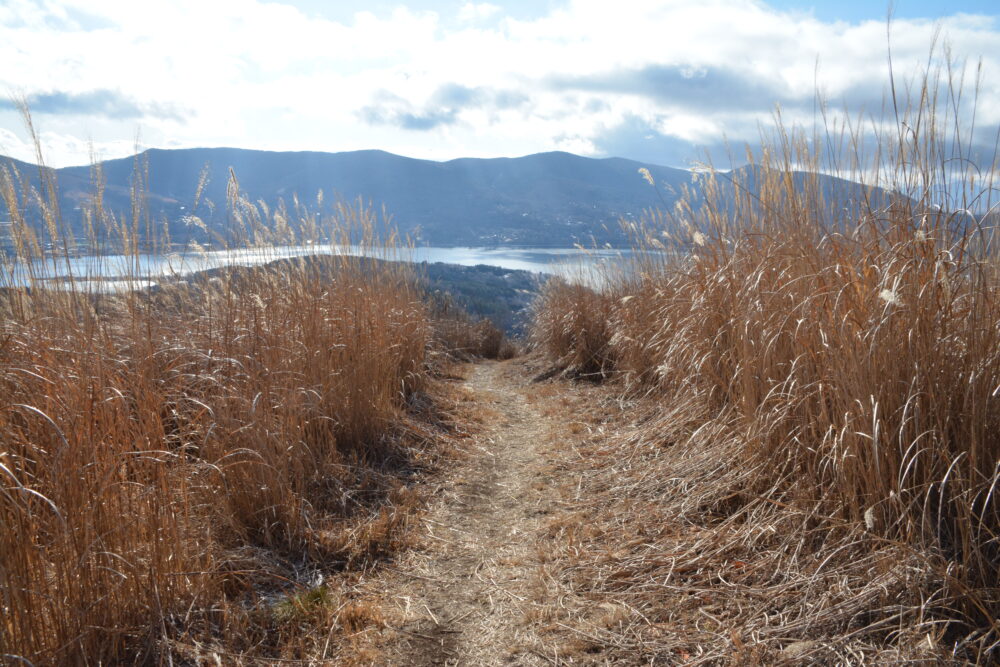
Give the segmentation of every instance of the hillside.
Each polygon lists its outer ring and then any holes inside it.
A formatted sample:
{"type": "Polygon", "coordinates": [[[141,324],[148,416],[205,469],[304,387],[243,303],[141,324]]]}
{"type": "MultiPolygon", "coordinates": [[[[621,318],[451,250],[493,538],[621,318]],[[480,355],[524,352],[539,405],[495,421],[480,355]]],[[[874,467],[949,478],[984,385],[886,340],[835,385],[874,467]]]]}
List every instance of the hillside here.
{"type": "MultiPolygon", "coordinates": [[[[408,267],[413,270],[416,285],[433,306],[467,314],[474,320],[486,319],[508,334],[524,334],[528,309],[544,283],[544,277],[537,273],[482,264],[469,266],[437,262],[409,262],[408,267]]],[[[385,271],[386,260],[348,256],[311,255],[302,257],[277,259],[260,266],[227,266],[200,271],[177,278],[174,283],[203,286],[220,277],[230,281],[246,279],[262,271],[273,273],[291,273],[306,265],[319,269],[326,280],[332,281],[343,264],[360,267],[370,272],[385,271]]],[[[171,280],[147,290],[155,295],[172,288],[171,280]]]]}
{"type": "MultiPolygon", "coordinates": [[[[148,175],[148,202],[156,218],[164,214],[172,223],[172,236],[182,239],[198,230],[180,222],[191,210],[202,171],[207,175],[202,201],[194,213],[225,237],[225,202],[230,169],[237,175],[242,192],[273,207],[282,199],[291,207],[294,199],[315,208],[319,191],[324,191],[326,208],[338,195],[348,199],[362,198],[387,207],[402,232],[413,233],[423,242],[433,245],[569,245],[580,242],[589,244],[593,235],[600,242],[623,242],[617,220],[659,203],[656,193],[636,174],[642,163],[617,158],[597,160],[564,153],[546,153],[511,159],[460,159],[444,162],[412,159],[380,151],[333,153],[307,152],[273,152],[224,148],[176,150],[149,150],[135,157],[103,162],[106,205],[113,210],[129,210],[132,178],[138,163],[148,175]]],[[[71,213],[87,201],[92,191],[90,166],[56,169],[62,209],[76,222],[80,215],[71,213]]],[[[659,181],[679,186],[690,178],[685,170],[649,166],[659,181]]],[[[35,166],[15,162],[22,174],[37,178],[35,166]]]]}
{"type": "Polygon", "coordinates": [[[470,267],[438,262],[419,264],[418,272],[427,291],[432,294],[447,294],[454,303],[474,317],[489,319],[498,327],[509,333],[521,333],[525,324],[525,316],[543,281],[542,276],[531,272],[484,265],[470,267]]]}
{"type": "MultiPolygon", "coordinates": [[[[695,177],[687,170],[651,165],[619,158],[594,159],[560,152],[543,153],[516,158],[477,159],[465,158],[442,162],[413,159],[375,150],[337,153],[307,152],[276,152],[223,148],[201,148],[177,150],[150,149],[135,157],[102,162],[106,208],[118,212],[129,212],[134,174],[147,174],[144,190],[153,220],[168,219],[173,241],[212,240],[213,236],[184,220],[193,212],[222,240],[233,239],[232,221],[226,205],[230,170],[236,174],[241,192],[252,201],[265,203],[272,210],[283,201],[291,210],[297,201],[309,208],[328,212],[338,196],[351,200],[360,198],[386,208],[401,232],[413,235],[419,244],[446,246],[484,246],[505,245],[565,247],[610,243],[620,247],[629,243],[619,224],[621,219],[636,219],[648,208],[671,210],[685,188],[694,187],[695,177]],[[637,173],[645,166],[659,186],[654,189],[637,173]],[[198,207],[193,206],[203,172],[206,178],[198,207]],[[321,190],[324,194],[321,205],[316,199],[321,190]]],[[[72,167],[55,170],[64,217],[82,235],[80,208],[85,207],[93,192],[91,167],[72,167]]],[[[858,201],[859,187],[834,178],[820,177],[831,196],[858,201]]],[[[36,187],[39,171],[32,165],[0,158],[0,162],[14,167],[36,187]]]]}

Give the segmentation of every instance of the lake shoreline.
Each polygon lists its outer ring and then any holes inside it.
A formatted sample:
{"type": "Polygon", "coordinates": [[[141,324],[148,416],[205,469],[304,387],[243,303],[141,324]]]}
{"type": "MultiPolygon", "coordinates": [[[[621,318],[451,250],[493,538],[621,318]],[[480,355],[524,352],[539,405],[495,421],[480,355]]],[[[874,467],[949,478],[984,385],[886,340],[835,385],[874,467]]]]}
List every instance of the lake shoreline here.
{"type": "Polygon", "coordinates": [[[230,266],[260,266],[277,260],[309,256],[361,256],[392,261],[439,263],[466,266],[483,265],[542,274],[567,276],[584,267],[589,269],[627,257],[631,251],[607,248],[587,250],[577,248],[488,248],[425,246],[406,248],[363,248],[359,246],[299,245],[295,246],[272,246],[219,251],[193,249],[183,253],[143,253],[132,255],[83,255],[76,257],[48,257],[29,264],[13,263],[7,265],[3,279],[5,286],[27,286],[34,283],[83,283],[120,284],[126,289],[133,283],[146,283],[181,278],[204,271],[230,266]]]}

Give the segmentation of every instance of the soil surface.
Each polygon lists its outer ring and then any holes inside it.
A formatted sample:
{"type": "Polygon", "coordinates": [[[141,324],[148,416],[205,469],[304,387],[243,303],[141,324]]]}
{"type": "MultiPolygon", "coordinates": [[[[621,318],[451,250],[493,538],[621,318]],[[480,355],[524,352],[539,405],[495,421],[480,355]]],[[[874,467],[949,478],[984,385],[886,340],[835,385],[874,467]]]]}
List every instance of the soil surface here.
{"type": "Polygon", "coordinates": [[[530,383],[523,368],[512,364],[486,362],[463,367],[460,390],[480,423],[465,457],[446,475],[425,518],[425,534],[420,545],[406,554],[378,583],[386,608],[385,659],[397,665],[531,665],[564,664],[560,655],[559,626],[551,610],[559,604],[557,582],[546,580],[545,559],[551,548],[548,526],[559,509],[559,492],[551,474],[553,445],[573,431],[570,413],[553,394],[555,387],[530,383]]]}

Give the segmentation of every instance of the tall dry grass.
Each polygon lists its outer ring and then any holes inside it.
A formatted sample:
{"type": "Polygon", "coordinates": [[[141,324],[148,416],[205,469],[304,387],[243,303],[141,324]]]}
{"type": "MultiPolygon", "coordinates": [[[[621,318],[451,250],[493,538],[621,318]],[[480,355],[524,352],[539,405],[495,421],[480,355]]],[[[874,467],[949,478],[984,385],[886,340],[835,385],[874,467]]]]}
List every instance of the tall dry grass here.
{"type": "Polygon", "coordinates": [[[497,325],[489,319],[472,317],[467,311],[455,304],[450,294],[429,294],[430,312],[435,348],[451,358],[466,361],[478,359],[493,359],[504,360],[512,358],[518,354],[518,348],[497,325]]]}
{"type": "MultiPolygon", "coordinates": [[[[296,563],[303,571],[369,564],[401,543],[413,500],[402,479],[422,464],[419,442],[404,439],[408,398],[424,386],[430,327],[427,310],[407,264],[350,257],[292,259],[253,269],[232,268],[170,280],[153,290],[108,291],[99,276],[73,274],[75,241],[58,209],[57,183],[43,167],[35,183],[6,165],[0,171],[0,189],[11,218],[14,255],[5,257],[0,315],[0,662],[29,661],[33,664],[94,664],[171,661],[171,656],[197,658],[177,647],[213,646],[217,656],[299,657],[326,653],[339,614],[354,614],[344,627],[356,628],[362,613],[321,591],[315,597],[329,607],[314,627],[302,631],[303,612],[297,599],[272,613],[261,592],[303,588],[287,567],[268,567],[270,562],[296,563]],[[67,276],[58,283],[41,277],[43,265],[53,264],[67,276]]],[[[241,193],[234,175],[228,204],[235,243],[254,246],[329,238],[386,259],[403,258],[406,245],[391,237],[382,215],[361,204],[342,203],[325,219],[299,208],[271,210],[241,193]]],[[[135,287],[143,285],[140,250],[167,243],[143,204],[139,169],[133,209],[121,217],[103,209],[99,170],[95,175],[95,197],[87,209],[87,248],[122,251],[129,264],[117,281],[135,287]]]]}
{"type": "MultiPolygon", "coordinates": [[[[1000,362],[1000,281],[993,196],[997,151],[976,141],[985,134],[970,125],[968,103],[976,91],[963,89],[960,73],[951,69],[943,82],[932,72],[913,90],[912,101],[894,97],[882,119],[853,118],[843,125],[828,115],[825,130],[811,134],[778,123],[747,167],[729,172],[710,170],[697,176],[688,197],[674,211],[649,213],[635,228],[637,256],[599,293],[554,283],[539,303],[534,338],[559,363],[611,366],[630,392],[660,400],[671,414],[683,413],[688,435],[673,432],[678,441],[705,442],[697,433],[725,431],[739,443],[725,448],[727,474],[719,478],[716,457],[702,459],[715,487],[712,511],[751,522],[763,504],[806,517],[799,532],[781,536],[787,554],[814,553],[822,569],[836,569],[846,557],[876,569],[845,574],[838,586],[855,587],[862,602],[827,624],[822,598],[799,600],[797,629],[845,635],[867,626],[897,637],[903,627],[919,628],[952,649],[974,646],[983,660],[1000,646],[1000,362]],[[921,563],[879,593],[864,588],[886,568],[858,555],[890,548],[906,548],[921,563]],[[834,181],[819,174],[842,176],[851,181],[834,181]]],[[[744,544],[764,539],[749,525],[738,539],[744,544]]]]}
{"type": "Polygon", "coordinates": [[[556,277],[547,282],[532,306],[532,325],[530,337],[533,343],[561,367],[570,368],[582,374],[592,376],[603,376],[614,368],[613,352],[609,343],[613,335],[612,315],[616,299],[610,286],[603,292],[581,283],[556,277]]]}

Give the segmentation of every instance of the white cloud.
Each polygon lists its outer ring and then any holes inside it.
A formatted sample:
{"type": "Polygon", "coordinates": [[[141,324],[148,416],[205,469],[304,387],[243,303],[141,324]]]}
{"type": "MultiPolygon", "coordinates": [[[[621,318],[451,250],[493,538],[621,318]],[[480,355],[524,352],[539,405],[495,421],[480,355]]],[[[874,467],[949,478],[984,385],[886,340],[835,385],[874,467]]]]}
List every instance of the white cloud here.
{"type": "MultiPolygon", "coordinates": [[[[276,149],[343,150],[376,147],[421,157],[512,155],[559,148],[585,152],[617,150],[606,135],[616,126],[645,127],[682,142],[715,142],[724,131],[732,140],[754,139],[756,125],[780,99],[790,120],[809,122],[815,83],[835,102],[845,97],[852,104],[878,104],[887,73],[884,23],[825,23],[807,15],[774,11],[760,0],[637,0],[614,4],[601,0],[571,0],[538,19],[514,20],[498,4],[466,2],[452,16],[400,7],[387,13],[361,12],[345,23],[314,17],[288,3],[253,0],[166,0],[150,4],[123,0],[7,0],[0,9],[0,91],[58,95],[67,100],[93,99],[93,91],[114,91],[139,109],[184,111],[113,120],[62,107],[60,115],[39,112],[35,121],[47,132],[51,163],[85,163],[88,138],[109,156],[128,154],[138,125],[149,146],[227,145],[276,149]],[[362,111],[379,103],[387,90],[403,103],[382,119],[407,119],[398,108],[450,122],[400,125],[364,122],[362,111]],[[484,92],[476,105],[434,95],[448,84],[484,92]],[[524,104],[502,104],[504,93],[524,97],[524,104]],[[682,86],[676,74],[697,73],[682,86]]],[[[958,15],[943,19],[941,27],[957,57],[985,55],[986,76],[981,94],[981,122],[1000,121],[1000,86],[992,81],[1000,51],[1000,29],[984,18],[958,15]]],[[[924,62],[936,28],[930,21],[896,21],[892,49],[898,72],[910,76],[924,62]]],[[[0,152],[24,135],[12,113],[0,114],[0,152]]]]}
{"type": "Polygon", "coordinates": [[[459,20],[463,22],[477,22],[489,19],[501,12],[501,7],[490,3],[481,3],[467,2],[459,9],[458,16],[459,20]]]}

